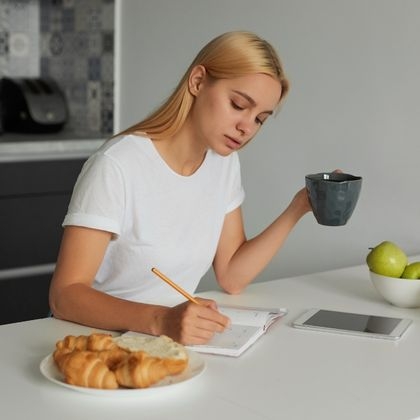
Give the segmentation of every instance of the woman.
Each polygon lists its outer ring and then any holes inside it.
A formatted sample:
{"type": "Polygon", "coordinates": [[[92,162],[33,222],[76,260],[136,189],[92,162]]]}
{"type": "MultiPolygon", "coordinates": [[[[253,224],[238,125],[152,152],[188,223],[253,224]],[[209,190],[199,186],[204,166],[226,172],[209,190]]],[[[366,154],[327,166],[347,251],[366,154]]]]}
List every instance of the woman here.
{"type": "Polygon", "coordinates": [[[200,305],[182,301],[176,292],[152,273],[151,268],[156,267],[190,293],[194,292],[201,278],[212,264],[219,286],[229,293],[239,293],[260,273],[279,249],[294,226],[310,208],[305,188],[300,190],[283,213],[262,233],[251,239],[246,239],[240,207],[244,197],[237,151],[252,139],[268,117],[278,109],[288,91],[288,83],[279,59],[271,46],[254,34],[247,32],[230,32],[215,38],[201,50],[168,100],[147,118],[110,140],[87,161],[79,177],[63,225],[65,229],[50,292],[50,304],[54,316],[98,328],[137,331],[156,335],[165,334],[184,344],[202,344],[229,325],[229,319],[219,313],[215,301],[200,299],[200,305]]]}

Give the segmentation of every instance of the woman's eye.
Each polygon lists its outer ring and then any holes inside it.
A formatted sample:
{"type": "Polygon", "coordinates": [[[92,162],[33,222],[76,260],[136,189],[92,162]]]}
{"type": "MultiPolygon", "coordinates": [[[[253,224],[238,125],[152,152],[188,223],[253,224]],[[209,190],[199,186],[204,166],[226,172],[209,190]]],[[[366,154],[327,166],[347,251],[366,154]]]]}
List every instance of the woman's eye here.
{"type": "Polygon", "coordinates": [[[231,100],[231,104],[234,109],[238,110],[242,110],[245,109],[236,103],[237,102],[232,101],[231,100]]]}

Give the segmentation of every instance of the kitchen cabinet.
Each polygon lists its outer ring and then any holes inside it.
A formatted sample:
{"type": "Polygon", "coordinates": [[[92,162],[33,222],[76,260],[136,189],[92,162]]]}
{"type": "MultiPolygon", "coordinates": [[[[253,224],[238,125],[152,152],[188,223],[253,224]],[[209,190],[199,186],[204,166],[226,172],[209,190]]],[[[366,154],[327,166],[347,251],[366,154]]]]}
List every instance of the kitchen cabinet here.
{"type": "Polygon", "coordinates": [[[0,162],[0,324],[43,317],[48,314],[48,290],[61,239],[62,231],[61,224],[67,209],[75,181],[86,158],[79,158],[5,162],[0,162]]]}

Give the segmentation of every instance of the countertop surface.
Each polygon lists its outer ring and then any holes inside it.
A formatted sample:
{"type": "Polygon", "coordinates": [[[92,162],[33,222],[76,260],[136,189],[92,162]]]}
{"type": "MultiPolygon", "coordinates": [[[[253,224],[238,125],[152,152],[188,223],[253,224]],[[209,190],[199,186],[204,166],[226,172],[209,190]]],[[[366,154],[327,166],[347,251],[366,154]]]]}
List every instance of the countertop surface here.
{"type": "Polygon", "coordinates": [[[62,134],[36,134],[32,135],[16,134],[8,134],[0,135],[0,162],[11,162],[35,160],[61,159],[82,158],[88,157],[104,143],[105,138],[74,138],[74,136],[62,134]]]}
{"type": "Polygon", "coordinates": [[[98,418],[103,420],[119,418],[130,419],[188,419],[212,420],[220,418],[250,420],[354,419],[367,420],[412,420],[420,416],[420,309],[401,309],[386,303],[373,288],[366,265],[254,284],[240,295],[231,296],[218,292],[205,292],[201,296],[213,298],[222,303],[244,305],[288,308],[288,314],[274,324],[254,345],[238,358],[202,354],[207,368],[200,376],[180,386],[168,387],[154,393],[136,393],[135,397],[119,398],[116,390],[107,397],[78,392],[49,381],[40,373],[40,362],[55,349],[55,342],[67,335],[90,334],[94,329],[50,318],[0,326],[0,369],[2,373],[0,378],[2,417],[9,419],[37,418],[50,419],[98,418]],[[401,340],[394,342],[387,340],[299,330],[290,326],[291,322],[305,310],[311,307],[398,317],[409,318],[414,321],[401,340]]]}

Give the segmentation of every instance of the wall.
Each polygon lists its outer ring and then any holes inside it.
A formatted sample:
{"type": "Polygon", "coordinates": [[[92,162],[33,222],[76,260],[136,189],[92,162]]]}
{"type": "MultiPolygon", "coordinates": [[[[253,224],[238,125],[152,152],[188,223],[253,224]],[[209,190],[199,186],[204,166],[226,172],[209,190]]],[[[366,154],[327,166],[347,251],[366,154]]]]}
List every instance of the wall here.
{"type": "MultiPolygon", "coordinates": [[[[304,174],[337,168],[362,176],[364,180],[359,203],[347,226],[331,228],[318,225],[311,214],[305,216],[289,237],[287,243],[257,280],[261,281],[363,263],[369,247],[385,240],[395,241],[409,254],[418,254],[420,250],[419,220],[420,202],[418,166],[420,151],[420,56],[418,52],[420,3],[415,0],[276,0],[212,0],[189,0],[141,2],[134,0],[117,1],[117,32],[116,121],[117,130],[135,122],[144,116],[170,93],[192,59],[204,43],[220,33],[236,29],[251,29],[269,40],[279,51],[292,84],[292,90],[280,114],[265,125],[257,138],[241,152],[243,181],[247,194],[243,207],[248,236],[256,234],[268,224],[285,208],[295,192],[304,185],[304,174]]],[[[200,288],[213,287],[212,275],[208,273],[200,288]]]]}
{"type": "Polygon", "coordinates": [[[63,90],[67,99],[70,117],[63,133],[74,138],[87,137],[101,137],[110,135],[113,131],[113,107],[114,53],[113,49],[114,33],[114,0],[24,0],[1,0],[0,5],[0,77],[53,77],[63,90]]]}

